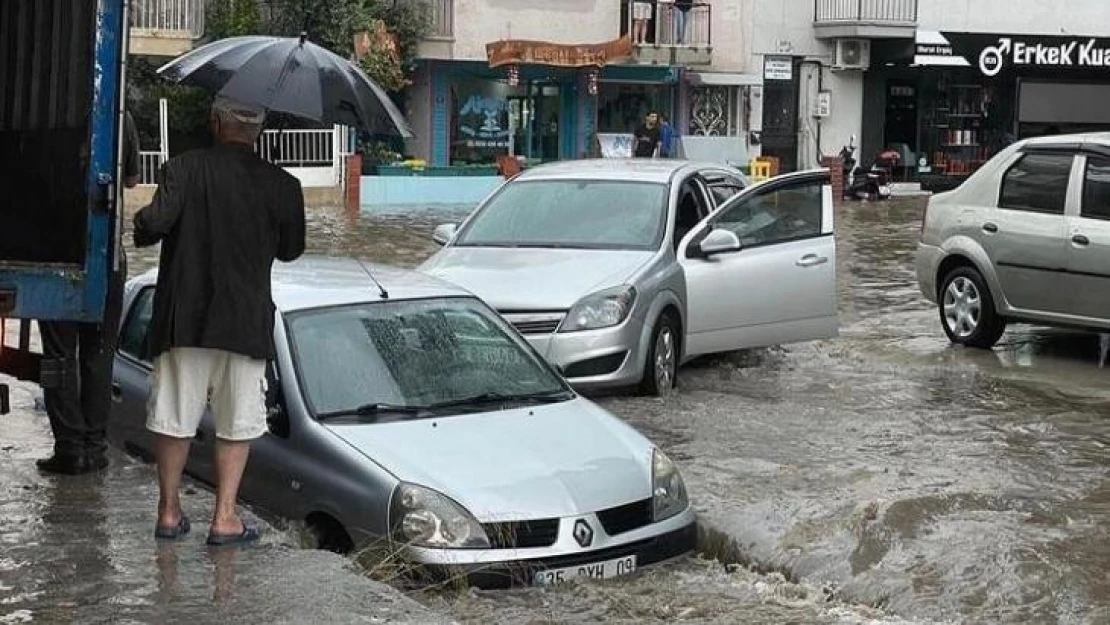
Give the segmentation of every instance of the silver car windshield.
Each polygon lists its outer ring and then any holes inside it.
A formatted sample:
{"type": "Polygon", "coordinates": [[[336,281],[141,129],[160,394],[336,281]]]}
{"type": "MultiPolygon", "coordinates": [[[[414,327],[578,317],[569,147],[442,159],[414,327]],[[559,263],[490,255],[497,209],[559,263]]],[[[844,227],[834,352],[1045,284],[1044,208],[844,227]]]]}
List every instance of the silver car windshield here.
{"type": "Polygon", "coordinates": [[[441,298],[374,303],[317,309],[288,314],[286,321],[298,377],[306,402],[317,417],[328,415],[355,416],[389,412],[417,418],[421,413],[414,409],[461,408],[473,403],[488,408],[494,398],[568,399],[565,383],[494,313],[474,298],[441,298]]]}
{"type": "Polygon", "coordinates": [[[506,185],[486,203],[460,234],[454,246],[575,248],[588,249],[657,249],[664,233],[668,186],[658,183],[600,180],[542,180],[514,182],[506,185]]]}

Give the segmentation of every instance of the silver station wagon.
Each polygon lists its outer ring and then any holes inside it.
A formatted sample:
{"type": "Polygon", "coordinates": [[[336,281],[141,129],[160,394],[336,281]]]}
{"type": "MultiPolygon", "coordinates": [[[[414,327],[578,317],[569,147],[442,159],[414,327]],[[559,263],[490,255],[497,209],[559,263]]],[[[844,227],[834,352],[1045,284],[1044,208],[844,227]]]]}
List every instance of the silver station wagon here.
{"type": "Polygon", "coordinates": [[[942,327],[952,342],[980,348],[994,347],[1010,321],[1106,331],[1110,328],[1110,133],[1045,137],[1019,142],[1003,150],[954,191],[933,197],[928,205],[916,259],[918,282],[925,297],[937,304],[942,327]]]}
{"type": "Polygon", "coordinates": [[[832,337],[838,333],[832,193],[826,169],[786,175],[749,187],[739,172],[716,165],[670,160],[605,160],[564,162],[530,169],[501,186],[460,225],[446,224],[436,229],[435,238],[445,246],[420,267],[420,271],[460,284],[483,299],[508,319],[547,360],[558,366],[577,389],[638,386],[646,394],[664,394],[674,387],[679,364],[699,355],[832,337]]]}
{"type": "MultiPolygon", "coordinates": [[[[269,369],[269,433],[254,443],[240,494],[259,513],[308,523],[321,547],[339,551],[378,547],[440,577],[462,575],[475,585],[546,584],[581,576],[608,578],[687,553],[696,546],[695,518],[677,467],[636,430],[576,393],[500,316],[468,292],[425,275],[337,259],[307,258],[273,269],[277,321],[274,339],[278,356],[269,369]]],[[[144,427],[150,365],[143,360],[156,276],[153,270],[129,282],[114,377],[115,408],[110,433],[113,441],[136,455],[150,457],[153,440],[144,427]]],[[[204,415],[187,464],[188,474],[212,484],[214,431],[210,415],[204,415]]]]}

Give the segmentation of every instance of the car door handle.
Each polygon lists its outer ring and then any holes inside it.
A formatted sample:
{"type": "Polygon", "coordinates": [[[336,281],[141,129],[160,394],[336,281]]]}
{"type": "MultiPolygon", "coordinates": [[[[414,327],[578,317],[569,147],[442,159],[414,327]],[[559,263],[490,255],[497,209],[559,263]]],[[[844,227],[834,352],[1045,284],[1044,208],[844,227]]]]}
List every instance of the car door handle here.
{"type": "Polygon", "coordinates": [[[990,233],[998,233],[998,227],[996,224],[989,222],[984,223],[982,227],[983,231],[990,233]]]}
{"type": "Polygon", "coordinates": [[[814,254],[807,254],[796,261],[796,265],[800,267],[810,267],[820,265],[828,262],[828,258],[814,254]]]}
{"type": "Polygon", "coordinates": [[[122,387],[117,383],[113,382],[111,385],[111,397],[114,402],[121,402],[123,398],[123,394],[122,387]]]}
{"type": "Polygon", "coordinates": [[[1080,246],[1085,246],[1089,245],[1090,241],[1088,237],[1084,235],[1080,234],[1076,234],[1072,236],[1072,242],[1080,246]]]}

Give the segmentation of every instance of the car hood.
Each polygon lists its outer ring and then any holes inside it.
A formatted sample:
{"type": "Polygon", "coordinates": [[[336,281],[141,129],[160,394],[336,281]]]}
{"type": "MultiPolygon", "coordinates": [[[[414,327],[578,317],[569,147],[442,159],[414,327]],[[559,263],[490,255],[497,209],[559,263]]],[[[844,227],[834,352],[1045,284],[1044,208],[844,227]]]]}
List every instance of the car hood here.
{"type": "Polygon", "coordinates": [[[468,509],[480,522],[513,521],[565,517],[601,510],[648,498],[651,492],[651,443],[628,425],[583,398],[559,404],[394,423],[328,426],[333,432],[402,481],[422,485],[447,495],[468,509]]]}
{"type": "Polygon", "coordinates": [[[567,310],[583,297],[599,290],[622,284],[653,257],[653,252],[567,249],[520,248],[447,247],[422,264],[419,270],[465,288],[498,310],[567,310]]]}

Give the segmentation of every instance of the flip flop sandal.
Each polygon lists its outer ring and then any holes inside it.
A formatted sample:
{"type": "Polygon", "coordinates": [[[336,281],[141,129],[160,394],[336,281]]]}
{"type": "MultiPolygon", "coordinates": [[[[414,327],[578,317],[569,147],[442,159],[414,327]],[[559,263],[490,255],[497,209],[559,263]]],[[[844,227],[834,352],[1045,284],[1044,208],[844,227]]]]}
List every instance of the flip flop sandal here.
{"type": "Polygon", "coordinates": [[[177,524],[171,527],[156,526],[154,534],[156,539],[161,539],[172,540],[180,538],[189,533],[190,529],[190,522],[186,516],[182,515],[177,524]]]}
{"type": "Polygon", "coordinates": [[[237,534],[221,534],[209,533],[207,540],[207,545],[212,546],[232,546],[250,544],[260,539],[260,529],[256,526],[244,524],[244,528],[242,532],[237,534]]]}

